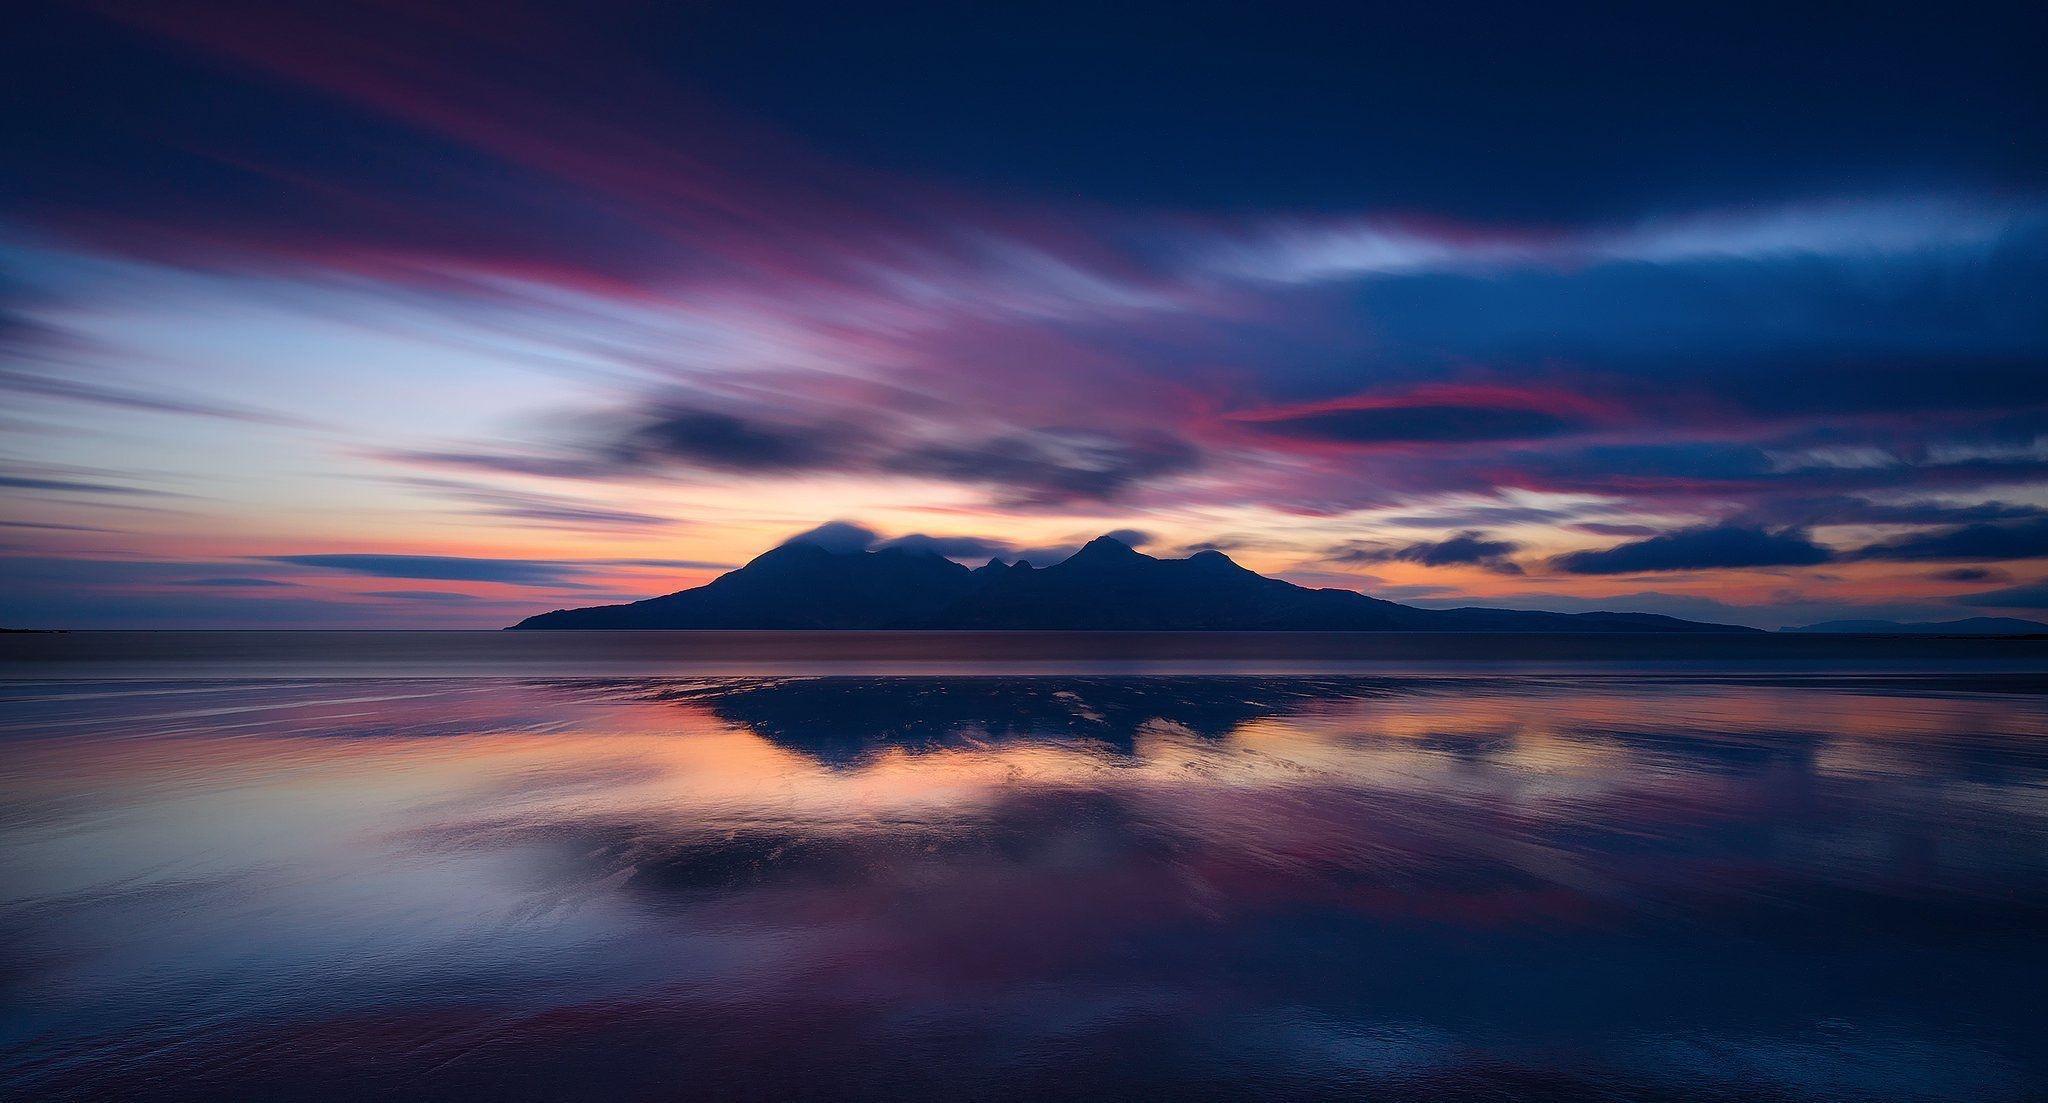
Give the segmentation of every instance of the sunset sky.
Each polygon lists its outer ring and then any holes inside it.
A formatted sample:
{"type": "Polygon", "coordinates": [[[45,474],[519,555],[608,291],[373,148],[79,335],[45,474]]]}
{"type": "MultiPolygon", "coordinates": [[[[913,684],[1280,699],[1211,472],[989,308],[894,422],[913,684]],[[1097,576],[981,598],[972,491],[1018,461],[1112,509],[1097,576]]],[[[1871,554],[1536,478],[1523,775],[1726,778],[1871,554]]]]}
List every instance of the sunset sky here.
{"type": "Polygon", "coordinates": [[[966,560],[1054,557],[1111,529],[1163,556],[1214,546],[1262,573],[1419,604],[1634,610],[1769,627],[1840,618],[2048,617],[2048,118],[2041,6],[1634,5],[1566,21],[1546,5],[1271,8],[1259,19],[1207,6],[265,3],[43,5],[10,21],[0,132],[0,626],[494,628],[547,609],[635,599],[699,584],[793,534],[836,519],[966,560]]]}

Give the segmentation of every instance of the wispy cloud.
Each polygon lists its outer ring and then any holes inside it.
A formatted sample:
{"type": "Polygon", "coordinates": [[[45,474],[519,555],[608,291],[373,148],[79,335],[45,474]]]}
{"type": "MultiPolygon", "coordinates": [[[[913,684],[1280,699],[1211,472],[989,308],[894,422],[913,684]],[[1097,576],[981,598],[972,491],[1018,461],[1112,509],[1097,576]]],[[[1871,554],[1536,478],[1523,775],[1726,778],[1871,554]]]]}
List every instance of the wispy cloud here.
{"type": "Polygon", "coordinates": [[[1550,232],[1508,231],[1375,219],[1276,223],[1248,240],[1217,247],[1205,262],[1219,274],[1286,284],[1439,274],[1563,270],[1606,264],[1682,265],[1734,261],[1781,261],[1807,259],[1866,261],[1989,249],[2008,237],[2048,227],[2048,205],[2025,201],[1961,201],[1947,196],[1845,200],[1689,213],[1623,225],[1550,232]]]}
{"type": "Polygon", "coordinates": [[[572,581],[586,569],[576,565],[549,561],[429,555],[361,553],[324,553],[258,557],[266,562],[385,578],[448,581],[492,582],[526,586],[553,586],[572,581]]]}

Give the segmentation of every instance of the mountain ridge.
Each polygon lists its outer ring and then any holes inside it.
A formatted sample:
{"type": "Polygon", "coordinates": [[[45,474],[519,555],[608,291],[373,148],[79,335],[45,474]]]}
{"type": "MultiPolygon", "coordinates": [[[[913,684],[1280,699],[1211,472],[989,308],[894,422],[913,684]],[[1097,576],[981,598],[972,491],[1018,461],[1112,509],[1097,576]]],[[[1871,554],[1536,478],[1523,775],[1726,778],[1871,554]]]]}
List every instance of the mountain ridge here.
{"type": "Polygon", "coordinates": [[[1657,614],[1609,612],[1559,613],[1484,608],[1422,609],[1343,589],[1304,587],[1255,573],[1213,549],[1182,559],[1155,559],[1110,536],[1103,535],[1062,561],[1043,568],[993,559],[973,569],[930,551],[895,548],[838,552],[800,539],[788,541],[702,586],[631,603],[560,610],[525,618],[513,630],[616,629],[811,630],[1702,632],[1755,633],[1753,628],[1688,621],[1657,614]]]}
{"type": "Polygon", "coordinates": [[[2008,635],[2048,634],[2048,623],[2009,617],[1971,617],[1951,621],[1931,622],[1904,622],[1885,620],[1836,620],[1802,626],[1781,628],[1779,632],[1792,634],[2008,635]]]}

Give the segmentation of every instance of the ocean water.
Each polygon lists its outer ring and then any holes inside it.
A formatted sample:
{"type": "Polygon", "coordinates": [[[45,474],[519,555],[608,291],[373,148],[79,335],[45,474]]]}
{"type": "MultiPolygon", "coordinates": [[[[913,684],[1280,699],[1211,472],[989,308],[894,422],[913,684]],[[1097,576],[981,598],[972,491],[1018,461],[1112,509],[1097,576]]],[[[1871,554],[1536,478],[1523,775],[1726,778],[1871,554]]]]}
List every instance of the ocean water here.
{"type": "Polygon", "coordinates": [[[915,1099],[1143,1098],[2025,1100],[2048,1089],[2048,644],[2032,641],[1481,637],[87,633],[0,637],[0,1099],[556,1098],[915,1099]]]}

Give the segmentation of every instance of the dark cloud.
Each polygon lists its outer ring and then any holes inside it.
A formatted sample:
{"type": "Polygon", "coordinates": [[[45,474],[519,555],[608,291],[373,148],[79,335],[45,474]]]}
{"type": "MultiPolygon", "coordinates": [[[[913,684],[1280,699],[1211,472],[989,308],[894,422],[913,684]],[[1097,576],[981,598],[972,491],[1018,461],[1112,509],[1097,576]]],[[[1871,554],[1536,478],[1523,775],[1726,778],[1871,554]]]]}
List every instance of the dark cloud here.
{"type": "Polygon", "coordinates": [[[479,496],[472,500],[496,503],[478,512],[492,517],[558,527],[606,531],[633,528],[661,528],[676,524],[675,519],[641,512],[552,502],[535,498],[520,499],[512,496],[497,496],[490,498],[479,496]]]}
{"type": "MultiPolygon", "coordinates": [[[[1084,541],[1077,537],[1072,543],[1039,547],[1021,547],[1001,538],[968,534],[937,534],[911,533],[885,538],[869,527],[838,519],[787,539],[784,543],[808,542],[839,554],[870,550],[896,549],[973,562],[997,559],[1006,562],[1028,561],[1037,566],[1047,566],[1070,557],[1084,541]]],[[[1153,534],[1128,527],[1103,534],[1135,548],[1154,542],[1153,534]]]]}
{"type": "MultiPolygon", "coordinates": [[[[1201,459],[1195,447],[1174,434],[1149,430],[1127,433],[1061,426],[1016,430],[965,440],[906,425],[858,428],[834,419],[788,420],[669,405],[656,416],[623,415],[624,424],[606,427],[603,418],[582,419],[591,438],[554,453],[462,451],[413,451],[386,454],[399,463],[570,479],[642,478],[673,469],[765,476],[789,476],[819,473],[862,473],[917,477],[988,488],[1002,504],[1024,507],[1119,499],[1143,484],[1193,471],[1201,459]]],[[[542,503],[504,506],[541,516],[555,511],[542,503]]]]}
{"type": "Polygon", "coordinates": [[[164,496],[166,492],[111,483],[17,475],[0,474],[0,488],[94,494],[152,496],[164,496]]]}
{"type": "Polygon", "coordinates": [[[1616,537],[1655,536],[1660,530],[1650,525],[1597,522],[1582,522],[1568,526],[1573,530],[1593,535],[1616,537]]]}
{"type": "Polygon", "coordinates": [[[1191,555],[1208,549],[1226,553],[1248,549],[1261,549],[1286,548],[1290,545],[1263,537],[1234,533],[1230,533],[1183,545],[1180,550],[1182,555],[1191,555]]]}
{"type": "Polygon", "coordinates": [[[1750,511],[1745,518],[1759,524],[1794,525],[1801,527],[1829,524],[1959,525],[1984,522],[2040,518],[2047,512],[2036,506],[1993,501],[1963,505],[1934,501],[1881,502],[1855,496],[1840,495],[1825,497],[1790,497],[1766,500],[1750,511]]]}
{"type": "Polygon", "coordinates": [[[2021,609],[2048,609],[2048,580],[1999,589],[1959,596],[1952,599],[1955,603],[1975,607],[2021,609]]]}
{"type": "Polygon", "coordinates": [[[1580,422],[1550,412],[1523,408],[1446,405],[1408,405],[1315,411],[1244,422],[1258,433],[1298,439],[1351,444],[1455,443],[1536,439],[1561,435],[1580,427],[1580,422]]]}
{"type": "Polygon", "coordinates": [[[1556,510],[1531,507],[1505,506],[1473,506],[1433,513],[1386,518],[1386,523],[1395,526],[1418,528],[1469,528],[1477,526],[1549,523],[1570,518],[1570,514],[1556,510]]]}
{"type": "MultiPolygon", "coordinates": [[[[792,538],[788,542],[809,542],[841,554],[855,551],[896,549],[967,561],[984,561],[991,558],[1009,562],[1028,560],[1041,567],[1065,559],[1078,549],[1079,543],[1046,547],[1021,548],[1002,538],[968,534],[937,534],[911,533],[885,538],[865,526],[845,521],[833,521],[792,538]]],[[[1136,529],[1120,529],[1104,534],[1134,547],[1140,547],[1154,540],[1151,534],[1136,529]]]]}
{"type": "Polygon", "coordinates": [[[103,533],[119,531],[105,527],[56,523],[19,521],[0,521],[0,527],[19,528],[56,531],[103,533]]]}
{"type": "Polygon", "coordinates": [[[1934,533],[1916,535],[1865,547],[1854,553],[1856,558],[1912,560],[2000,560],[2048,557],[2048,517],[2038,520],[2005,524],[1972,524],[1934,533]]]}
{"type": "Polygon", "coordinates": [[[258,557],[263,561],[393,579],[489,582],[528,586],[562,586],[587,569],[580,564],[539,560],[457,557],[453,556],[338,553],[258,557]]]}
{"type": "Polygon", "coordinates": [[[783,544],[810,544],[836,554],[849,554],[870,549],[879,540],[879,534],[870,528],[848,521],[834,520],[797,534],[785,540],[783,544]]]}
{"type": "Polygon", "coordinates": [[[769,473],[815,470],[845,463],[858,452],[867,435],[845,424],[788,422],[709,409],[670,407],[627,430],[612,446],[616,458],[626,465],[643,466],[666,462],[718,471],[769,473]]]}
{"type": "Polygon", "coordinates": [[[1954,568],[1936,572],[1928,577],[1943,581],[1962,582],[1978,582],[2001,581],[2011,577],[2004,572],[1988,568],[1954,568]]]}
{"type": "Polygon", "coordinates": [[[1726,525],[1681,530],[1603,549],[1572,552],[1554,558],[1553,567],[1570,573],[1595,575],[1810,565],[1827,562],[1835,557],[1833,551],[1815,543],[1800,530],[1769,530],[1726,525]]]}
{"type": "Polygon", "coordinates": [[[665,528],[677,523],[675,518],[590,504],[580,500],[493,487],[449,479],[427,478],[405,478],[395,482],[475,507],[469,511],[479,515],[531,523],[552,527],[607,531],[611,530],[665,528]]]}
{"type": "Polygon", "coordinates": [[[1354,542],[1326,550],[1325,559],[1331,562],[1365,564],[1398,561],[1433,567],[1472,565],[1500,574],[1519,575],[1524,571],[1508,557],[1520,550],[1520,545],[1514,542],[1489,538],[1485,532],[1468,530],[1440,541],[1425,541],[1399,545],[1382,542],[1354,542]]]}
{"type": "Polygon", "coordinates": [[[265,578],[232,576],[176,580],[166,583],[168,585],[211,588],[258,588],[291,587],[297,584],[281,580],[265,578]]]}
{"type": "MultiPolygon", "coordinates": [[[[1647,511],[1693,510],[1731,500],[1745,506],[1731,521],[1758,528],[1806,527],[1808,516],[1814,524],[1879,522],[1880,517],[1940,516],[1940,508],[1925,504],[1883,507],[1863,498],[1869,494],[1958,492],[1977,487],[2033,483],[2048,477],[2048,461],[2028,450],[2004,447],[1998,442],[1930,441],[1877,461],[1874,449],[1809,448],[1803,439],[1793,438],[1767,445],[1710,441],[1645,442],[1561,447],[1545,451],[1524,449],[1463,463],[1434,458],[1414,463],[1413,476],[1424,486],[1483,492],[1508,487],[1537,491],[1607,495],[1627,499],[1647,511]]],[[[1996,503],[1987,516],[2027,508],[1996,503]]]]}
{"type": "Polygon", "coordinates": [[[624,558],[620,559],[600,559],[576,561],[581,564],[592,566],[618,566],[663,569],[702,570],[724,570],[732,568],[735,564],[712,561],[648,558],[624,558]]]}
{"type": "Polygon", "coordinates": [[[1001,435],[987,440],[914,446],[882,460],[881,470],[992,488],[1001,503],[1016,506],[1048,506],[1117,499],[1144,482],[1190,472],[1200,463],[1200,453],[1183,439],[1163,433],[1144,433],[1126,436],[1081,429],[1050,428],[1001,435]]]}

